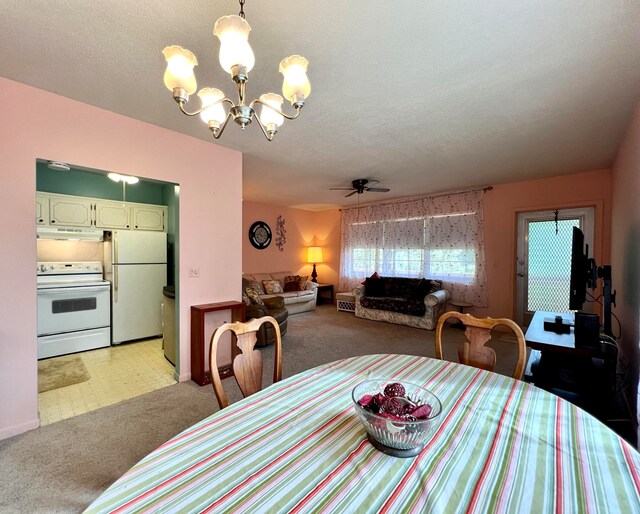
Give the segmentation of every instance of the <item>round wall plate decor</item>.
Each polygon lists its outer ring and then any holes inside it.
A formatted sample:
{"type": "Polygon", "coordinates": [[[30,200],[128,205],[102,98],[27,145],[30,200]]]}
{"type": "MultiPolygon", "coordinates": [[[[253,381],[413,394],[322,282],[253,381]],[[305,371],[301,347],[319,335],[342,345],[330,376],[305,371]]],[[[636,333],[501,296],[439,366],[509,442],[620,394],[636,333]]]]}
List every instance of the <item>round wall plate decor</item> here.
{"type": "Polygon", "coordinates": [[[260,249],[264,249],[268,247],[271,242],[272,238],[272,233],[270,228],[265,222],[261,221],[255,221],[251,226],[249,230],[249,239],[251,243],[255,248],[260,249]]]}

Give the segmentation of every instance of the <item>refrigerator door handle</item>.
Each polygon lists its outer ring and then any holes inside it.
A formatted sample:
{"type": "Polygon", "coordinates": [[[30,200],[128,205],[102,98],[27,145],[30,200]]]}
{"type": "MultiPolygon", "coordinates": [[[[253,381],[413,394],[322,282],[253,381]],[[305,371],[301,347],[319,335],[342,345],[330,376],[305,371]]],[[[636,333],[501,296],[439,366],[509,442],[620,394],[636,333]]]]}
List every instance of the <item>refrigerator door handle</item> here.
{"type": "Polygon", "coordinates": [[[117,264],[119,263],[118,254],[118,231],[114,230],[113,233],[113,260],[112,264],[114,285],[113,283],[114,291],[114,297],[113,299],[114,303],[118,303],[118,268],[117,264]]]}
{"type": "Polygon", "coordinates": [[[113,276],[114,284],[113,282],[114,292],[114,303],[118,303],[118,268],[120,268],[116,265],[117,266],[113,266],[113,276]]]}
{"type": "Polygon", "coordinates": [[[119,264],[118,251],[118,231],[114,230],[113,233],[113,260],[112,264],[119,264]]]}

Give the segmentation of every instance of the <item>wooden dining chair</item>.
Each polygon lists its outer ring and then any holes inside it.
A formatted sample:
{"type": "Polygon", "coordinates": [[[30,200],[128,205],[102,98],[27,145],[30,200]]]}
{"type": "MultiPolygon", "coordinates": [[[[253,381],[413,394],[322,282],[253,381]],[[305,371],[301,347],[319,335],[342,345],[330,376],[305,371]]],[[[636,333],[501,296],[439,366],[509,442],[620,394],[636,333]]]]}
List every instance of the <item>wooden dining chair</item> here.
{"type": "Polygon", "coordinates": [[[458,351],[458,359],[460,363],[491,371],[495,368],[496,360],[496,354],[493,349],[484,345],[491,339],[491,332],[497,325],[503,325],[511,329],[516,336],[518,347],[518,356],[512,378],[522,379],[525,367],[526,347],[524,335],[520,327],[512,320],[505,318],[477,318],[469,314],[464,314],[454,311],[449,311],[441,315],[438,321],[435,334],[435,350],[437,359],[443,359],[442,340],[442,331],[446,320],[450,318],[458,319],[465,327],[465,335],[468,340],[459,344],[458,351]]]}
{"type": "Polygon", "coordinates": [[[272,316],[266,316],[245,322],[226,323],[217,328],[212,335],[209,356],[209,362],[213,388],[218,402],[221,409],[229,405],[228,398],[223,388],[217,365],[217,352],[220,339],[227,331],[235,335],[235,346],[232,341],[232,369],[237,382],[244,397],[248,396],[262,389],[263,363],[261,352],[255,348],[257,340],[257,332],[264,323],[269,323],[274,326],[275,336],[275,348],[273,382],[279,382],[282,378],[282,359],[281,334],[278,322],[272,316]]]}

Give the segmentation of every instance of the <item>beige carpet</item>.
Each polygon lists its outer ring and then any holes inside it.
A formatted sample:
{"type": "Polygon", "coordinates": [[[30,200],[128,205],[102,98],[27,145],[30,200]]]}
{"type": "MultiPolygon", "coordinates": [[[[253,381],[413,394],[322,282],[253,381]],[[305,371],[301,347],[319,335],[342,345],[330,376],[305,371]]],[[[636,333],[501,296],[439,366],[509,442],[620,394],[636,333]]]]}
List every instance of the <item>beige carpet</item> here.
{"type": "Polygon", "coordinates": [[[38,391],[39,393],[83,382],[90,379],[90,375],[84,363],[79,355],[69,355],[45,360],[38,361],[38,391]]]}
{"type": "MultiPolygon", "coordinates": [[[[170,386],[127,401],[45,426],[0,442],[0,513],[79,513],[105,489],[139,460],[171,437],[218,409],[212,386],[199,387],[193,381],[170,386]]],[[[287,377],[314,366],[351,356],[378,353],[397,353],[434,356],[434,332],[355,318],[352,313],[336,312],[335,306],[322,305],[317,310],[290,316],[288,332],[283,340],[283,376],[287,377]]],[[[499,340],[495,348],[499,355],[498,372],[510,374],[515,360],[514,344],[499,340]]],[[[241,397],[234,379],[223,381],[231,403],[241,397]]],[[[447,329],[446,334],[452,342],[453,352],[464,335],[462,330],[447,329]]],[[[273,345],[263,349],[265,369],[273,369],[273,345]]],[[[269,382],[272,374],[265,371],[265,382],[269,382]]]]}

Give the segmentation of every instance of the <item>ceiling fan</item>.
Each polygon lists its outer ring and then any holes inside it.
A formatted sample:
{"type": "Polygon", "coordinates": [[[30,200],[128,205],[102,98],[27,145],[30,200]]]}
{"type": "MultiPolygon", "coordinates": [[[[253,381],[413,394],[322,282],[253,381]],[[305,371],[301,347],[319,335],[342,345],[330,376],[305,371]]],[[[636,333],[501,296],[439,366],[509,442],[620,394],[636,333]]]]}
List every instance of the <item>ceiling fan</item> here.
{"type": "Polygon", "coordinates": [[[352,187],[338,187],[328,188],[331,190],[336,190],[353,191],[344,197],[349,197],[355,194],[362,194],[366,191],[373,192],[388,192],[391,190],[387,188],[370,187],[371,184],[376,184],[380,182],[377,180],[360,179],[356,179],[352,181],[352,187]]]}

